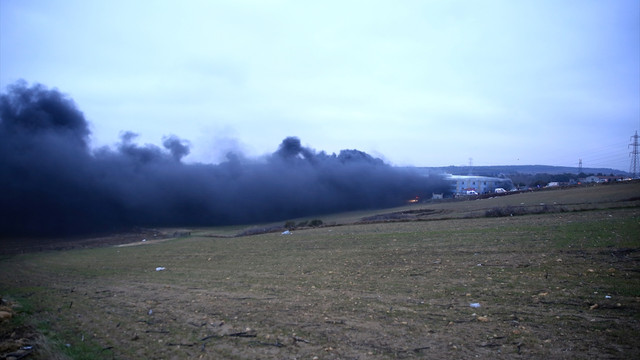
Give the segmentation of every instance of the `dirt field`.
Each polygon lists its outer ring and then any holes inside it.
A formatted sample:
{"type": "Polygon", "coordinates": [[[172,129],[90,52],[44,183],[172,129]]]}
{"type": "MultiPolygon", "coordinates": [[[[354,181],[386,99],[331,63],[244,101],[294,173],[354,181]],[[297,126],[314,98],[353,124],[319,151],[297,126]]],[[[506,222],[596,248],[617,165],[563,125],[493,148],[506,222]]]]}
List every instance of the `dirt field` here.
{"type": "Polygon", "coordinates": [[[94,248],[4,256],[0,262],[0,294],[16,304],[13,319],[3,321],[4,356],[33,343],[35,347],[26,359],[49,358],[53,352],[76,358],[135,359],[315,359],[428,358],[602,358],[621,359],[640,358],[640,183],[625,184],[521,194],[464,202],[423,204],[385,211],[336,215],[322,219],[332,226],[238,237],[224,237],[238,229],[192,229],[192,235],[161,242],[135,240],[140,246],[94,248]],[[44,335],[47,340],[30,340],[28,335],[11,334],[10,327],[32,329],[32,335],[44,335]]]}

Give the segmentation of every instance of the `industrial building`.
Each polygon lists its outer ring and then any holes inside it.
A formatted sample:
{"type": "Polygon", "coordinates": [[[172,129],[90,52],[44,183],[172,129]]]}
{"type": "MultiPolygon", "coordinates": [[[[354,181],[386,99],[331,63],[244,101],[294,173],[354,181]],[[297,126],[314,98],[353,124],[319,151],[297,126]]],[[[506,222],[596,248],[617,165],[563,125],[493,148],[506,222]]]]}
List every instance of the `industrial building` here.
{"type": "Polygon", "coordinates": [[[470,194],[475,195],[475,193],[480,194],[494,193],[497,187],[509,190],[513,187],[512,181],[508,178],[477,176],[447,175],[446,178],[451,184],[451,190],[454,195],[468,195],[470,194]]]}

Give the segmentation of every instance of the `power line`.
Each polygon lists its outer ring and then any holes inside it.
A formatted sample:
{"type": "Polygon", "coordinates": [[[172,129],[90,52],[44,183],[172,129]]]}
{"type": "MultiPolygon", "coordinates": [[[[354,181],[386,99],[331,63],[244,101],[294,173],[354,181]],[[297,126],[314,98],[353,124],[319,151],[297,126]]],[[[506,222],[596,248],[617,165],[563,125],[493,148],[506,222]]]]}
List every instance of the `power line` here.
{"type": "MultiPolygon", "coordinates": [[[[583,168],[610,168],[622,170],[627,166],[622,164],[628,163],[628,156],[625,148],[627,141],[607,144],[598,143],[590,144],[592,146],[582,146],[579,150],[564,154],[560,153],[555,157],[555,161],[553,165],[569,164],[570,163],[576,164],[574,156],[578,156],[582,160],[583,168]]],[[[578,160],[578,168],[580,162],[578,160]]]]}

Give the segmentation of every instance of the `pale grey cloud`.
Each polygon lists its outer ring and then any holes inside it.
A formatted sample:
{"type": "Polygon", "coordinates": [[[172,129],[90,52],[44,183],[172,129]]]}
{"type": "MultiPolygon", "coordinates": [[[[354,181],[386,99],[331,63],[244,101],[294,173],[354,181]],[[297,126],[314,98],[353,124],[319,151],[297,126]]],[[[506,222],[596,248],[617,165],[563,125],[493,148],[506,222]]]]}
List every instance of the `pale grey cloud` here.
{"type": "Polygon", "coordinates": [[[95,145],[114,144],[123,129],[140,133],[140,141],[160,144],[162,137],[171,133],[192,141],[191,161],[210,161],[206,149],[214,146],[217,130],[232,134],[251,156],[273,151],[284,136],[295,135],[312,148],[334,152],[348,147],[381,154],[396,164],[433,165],[465,164],[471,156],[477,164],[542,163],[556,165],[576,165],[579,158],[594,159],[590,165],[628,168],[628,138],[640,125],[640,5],[635,1],[446,1],[360,1],[338,2],[274,1],[159,1],[153,3],[121,1],[73,1],[55,2],[30,0],[0,2],[0,83],[3,87],[19,78],[58,88],[72,97],[92,124],[95,145]],[[615,152],[594,144],[619,144],[615,152]]]}

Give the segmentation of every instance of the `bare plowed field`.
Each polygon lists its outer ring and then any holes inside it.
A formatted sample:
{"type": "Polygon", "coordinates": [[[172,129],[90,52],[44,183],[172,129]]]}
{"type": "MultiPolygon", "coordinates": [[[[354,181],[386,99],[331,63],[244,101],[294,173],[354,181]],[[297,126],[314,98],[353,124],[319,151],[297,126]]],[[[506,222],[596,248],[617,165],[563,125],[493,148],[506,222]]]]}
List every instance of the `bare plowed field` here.
{"type": "MultiPolygon", "coordinates": [[[[53,353],[76,358],[135,359],[330,359],[443,358],[602,358],[621,359],[640,358],[640,184],[628,184],[512,195],[498,198],[451,203],[429,204],[357,215],[332,216],[328,226],[237,237],[215,237],[217,229],[192,229],[192,236],[125,247],[116,246],[4,256],[0,262],[0,294],[14,304],[14,318],[2,322],[3,329],[28,327],[46,340],[30,340],[26,335],[20,347],[35,346],[28,358],[45,358],[53,353]]],[[[21,336],[4,331],[5,356],[21,336]]]]}

